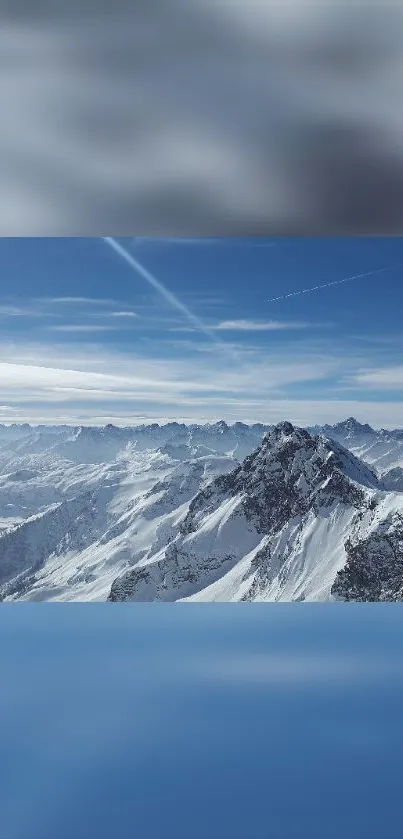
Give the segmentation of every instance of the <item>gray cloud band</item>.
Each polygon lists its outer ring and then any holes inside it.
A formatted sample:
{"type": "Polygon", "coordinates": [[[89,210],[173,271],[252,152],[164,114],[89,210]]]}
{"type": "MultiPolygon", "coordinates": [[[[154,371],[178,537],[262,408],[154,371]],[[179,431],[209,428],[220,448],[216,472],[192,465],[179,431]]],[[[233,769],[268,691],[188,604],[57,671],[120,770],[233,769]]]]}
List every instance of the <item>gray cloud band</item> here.
{"type": "Polygon", "coordinates": [[[302,0],[293,4],[204,0],[155,0],[154,4],[89,2],[56,4],[33,2],[2,5],[0,105],[3,114],[0,142],[0,232],[4,235],[66,234],[91,235],[204,235],[298,233],[401,233],[403,228],[403,125],[401,106],[403,51],[400,35],[403,18],[402,4],[363,0],[327,0],[319,5],[302,0]]]}

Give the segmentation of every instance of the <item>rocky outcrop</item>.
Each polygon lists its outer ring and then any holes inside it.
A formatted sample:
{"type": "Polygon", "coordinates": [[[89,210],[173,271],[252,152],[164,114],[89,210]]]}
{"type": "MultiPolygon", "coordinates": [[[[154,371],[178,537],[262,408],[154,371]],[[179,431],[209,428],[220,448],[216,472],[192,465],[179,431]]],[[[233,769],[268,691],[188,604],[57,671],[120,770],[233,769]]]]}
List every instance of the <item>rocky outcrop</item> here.
{"type": "Polygon", "coordinates": [[[303,531],[308,522],[329,515],[328,510],[350,511],[351,517],[370,510],[374,494],[381,489],[376,475],[348,451],[335,442],[284,422],[279,424],[264,437],[261,445],[230,473],[218,477],[194,496],[173,542],[160,547],[156,554],[151,551],[146,563],[142,563],[113,583],[109,599],[176,599],[186,597],[215,583],[252,550],[256,549],[245,576],[250,582],[240,599],[250,599],[263,593],[277,573],[281,586],[282,566],[298,545],[298,531],[303,531]],[[296,523],[283,547],[273,547],[282,532],[292,522],[296,523]],[[259,548],[262,537],[266,544],[259,548]]]}
{"type": "Polygon", "coordinates": [[[339,571],[332,587],[332,593],[346,601],[388,601],[403,600],[403,515],[398,514],[390,516],[372,533],[360,541],[347,540],[345,547],[347,556],[347,562],[343,569],[339,571]]]}

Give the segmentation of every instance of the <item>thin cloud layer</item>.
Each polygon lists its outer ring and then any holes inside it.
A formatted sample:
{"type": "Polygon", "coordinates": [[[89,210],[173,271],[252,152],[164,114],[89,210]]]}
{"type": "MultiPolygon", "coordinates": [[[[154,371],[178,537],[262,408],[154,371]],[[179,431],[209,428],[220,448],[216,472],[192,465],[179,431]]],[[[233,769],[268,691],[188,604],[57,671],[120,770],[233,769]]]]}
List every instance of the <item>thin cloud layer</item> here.
{"type": "Polygon", "coordinates": [[[355,376],[352,377],[355,384],[380,389],[401,390],[403,387],[403,366],[396,365],[396,366],[358,372],[355,376]]]}
{"type": "Polygon", "coordinates": [[[214,327],[213,328],[217,330],[238,331],[272,331],[300,329],[305,329],[309,327],[309,324],[305,323],[291,322],[285,322],[270,320],[271,321],[248,320],[235,320],[223,321],[214,327]]]}
{"type": "MultiPolygon", "coordinates": [[[[160,356],[156,347],[154,356],[105,348],[98,344],[71,341],[67,344],[36,344],[8,343],[0,345],[0,386],[4,407],[0,412],[0,421],[115,423],[122,425],[146,421],[167,421],[171,419],[200,422],[219,420],[273,423],[286,419],[300,425],[340,421],[351,415],[376,427],[398,427],[401,423],[401,404],[390,397],[381,380],[378,397],[374,399],[373,382],[356,382],[353,394],[343,382],[348,380],[353,363],[358,369],[362,359],[353,355],[335,356],[306,347],[300,350],[297,361],[291,348],[287,354],[249,348],[243,355],[242,365],[235,366],[226,354],[218,357],[213,347],[209,352],[173,354],[160,356]]],[[[385,370],[390,382],[392,373],[385,370]]]]}

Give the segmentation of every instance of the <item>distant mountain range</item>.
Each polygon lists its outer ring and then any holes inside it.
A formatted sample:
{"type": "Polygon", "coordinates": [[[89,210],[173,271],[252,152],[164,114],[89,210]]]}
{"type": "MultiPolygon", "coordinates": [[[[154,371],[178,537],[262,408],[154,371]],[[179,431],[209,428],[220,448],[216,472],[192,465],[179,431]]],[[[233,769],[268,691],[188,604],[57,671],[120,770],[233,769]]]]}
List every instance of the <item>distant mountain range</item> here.
{"type": "Polygon", "coordinates": [[[124,428],[115,427],[0,425],[0,600],[262,601],[403,600],[403,430],[375,430],[350,418],[341,423],[301,429],[285,421],[275,426],[219,423],[189,426],[175,422],[124,428]]]}

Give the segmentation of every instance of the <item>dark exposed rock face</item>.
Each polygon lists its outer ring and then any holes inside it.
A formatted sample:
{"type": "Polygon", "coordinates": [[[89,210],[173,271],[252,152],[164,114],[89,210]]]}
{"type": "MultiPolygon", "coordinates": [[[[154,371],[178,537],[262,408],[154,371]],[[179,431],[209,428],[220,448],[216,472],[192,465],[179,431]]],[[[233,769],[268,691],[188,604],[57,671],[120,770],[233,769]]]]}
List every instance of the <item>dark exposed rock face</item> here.
{"type": "Polygon", "coordinates": [[[329,505],[336,500],[342,503],[359,507],[364,501],[363,491],[354,484],[349,474],[357,473],[357,478],[368,486],[377,487],[377,479],[373,472],[340,446],[322,437],[311,436],[306,430],[293,427],[289,422],[279,424],[265,437],[260,447],[247,457],[239,467],[227,475],[216,478],[208,488],[193,499],[183,525],[183,532],[189,533],[194,529],[196,514],[209,506],[210,499],[214,505],[217,493],[232,495],[243,493],[243,508],[247,519],[252,520],[259,532],[267,534],[273,526],[280,527],[293,516],[302,514],[315,505],[329,505]]]}
{"type": "MultiPolygon", "coordinates": [[[[132,595],[134,573],[132,572],[116,579],[113,583],[111,589],[108,599],[109,602],[119,602],[131,599],[131,593],[132,595]]],[[[140,586],[142,582],[147,586],[151,581],[151,577],[149,571],[145,568],[139,568],[136,572],[136,584],[140,586]]]]}
{"type": "Polygon", "coordinates": [[[400,467],[396,467],[386,472],[382,477],[382,482],[386,490],[393,491],[403,492],[403,469],[400,467]]]}
{"type": "Polygon", "coordinates": [[[205,576],[210,578],[228,570],[233,559],[232,554],[222,557],[206,556],[201,563],[190,553],[182,552],[174,543],[167,546],[164,559],[150,565],[137,568],[114,581],[108,598],[109,602],[132,600],[134,591],[142,595],[135,599],[142,600],[168,601],[173,599],[171,593],[175,589],[178,593],[178,597],[185,596],[197,582],[199,578],[205,576]],[[154,596],[150,598],[150,591],[155,591],[154,596]]]}
{"type": "MultiPolygon", "coordinates": [[[[257,534],[269,537],[278,532],[292,519],[303,519],[310,513],[316,514],[335,505],[349,506],[358,510],[367,509],[370,503],[367,491],[379,489],[379,482],[373,472],[340,445],[322,436],[314,436],[285,422],[279,424],[266,435],[258,448],[244,459],[242,464],[228,474],[221,475],[215,479],[192,499],[175,541],[167,546],[148,566],[136,567],[113,583],[109,600],[141,599],[141,591],[145,591],[145,599],[164,599],[164,590],[177,590],[177,597],[187,596],[186,585],[193,584],[196,591],[198,578],[207,580],[207,584],[222,573],[226,573],[234,559],[233,553],[209,554],[202,559],[194,557],[184,540],[198,530],[201,521],[218,509],[227,499],[241,499],[237,508],[231,515],[244,517],[245,529],[249,527],[257,534]]],[[[267,582],[271,560],[269,547],[262,549],[255,557],[252,568],[257,571],[253,583],[257,595],[267,582]]]]}
{"type": "Polygon", "coordinates": [[[387,518],[375,532],[365,539],[354,544],[350,540],[345,545],[348,560],[344,568],[338,573],[332,588],[332,593],[345,600],[364,601],[388,601],[403,600],[403,516],[396,514],[387,518]]]}

